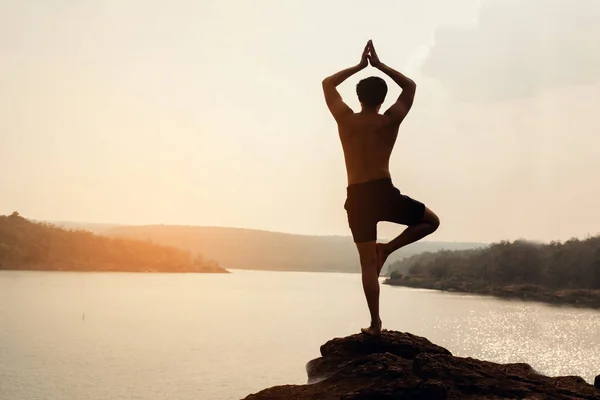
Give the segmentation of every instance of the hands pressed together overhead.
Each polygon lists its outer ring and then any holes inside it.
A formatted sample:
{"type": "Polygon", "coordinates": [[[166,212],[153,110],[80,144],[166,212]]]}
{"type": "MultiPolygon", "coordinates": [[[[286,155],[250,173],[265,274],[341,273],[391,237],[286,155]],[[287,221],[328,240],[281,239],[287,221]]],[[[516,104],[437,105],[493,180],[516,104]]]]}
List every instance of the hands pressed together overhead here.
{"type": "Polygon", "coordinates": [[[359,66],[363,68],[367,67],[369,64],[378,69],[381,63],[373,45],[372,40],[369,40],[364,48],[359,66]]]}
{"type": "MultiPolygon", "coordinates": [[[[374,47],[372,40],[369,40],[364,49],[359,63],[336,73],[324,79],[322,83],[325,90],[329,90],[334,89],[348,78],[368,66],[369,64],[381,71],[388,76],[403,89],[402,102],[407,103],[412,103],[416,86],[412,80],[385,64],[381,62],[374,47]]],[[[339,98],[339,93],[334,93],[335,99],[339,98]]]]}

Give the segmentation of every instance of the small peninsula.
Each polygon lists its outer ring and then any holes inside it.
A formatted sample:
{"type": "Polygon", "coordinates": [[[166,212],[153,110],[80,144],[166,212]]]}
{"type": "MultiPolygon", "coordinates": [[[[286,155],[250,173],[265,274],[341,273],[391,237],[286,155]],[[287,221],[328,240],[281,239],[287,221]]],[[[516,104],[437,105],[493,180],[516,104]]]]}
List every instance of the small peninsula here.
{"type": "Polygon", "coordinates": [[[0,270],[72,271],[133,272],[179,272],[202,273],[228,273],[216,262],[177,248],[157,244],[147,241],[102,236],[83,230],[69,230],[50,224],[30,221],[15,212],[10,215],[0,215],[0,270]]]}

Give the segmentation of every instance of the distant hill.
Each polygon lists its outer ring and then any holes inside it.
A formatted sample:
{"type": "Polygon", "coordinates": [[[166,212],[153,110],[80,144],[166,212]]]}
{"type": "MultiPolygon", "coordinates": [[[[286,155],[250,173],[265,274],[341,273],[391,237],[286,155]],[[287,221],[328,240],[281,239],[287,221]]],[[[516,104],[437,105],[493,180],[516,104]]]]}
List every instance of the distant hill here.
{"type": "MultiPolygon", "coordinates": [[[[337,236],[317,236],[290,234],[258,230],[237,228],[186,226],[151,225],[147,226],[120,226],[106,230],[104,234],[112,236],[154,241],[153,242],[176,247],[196,253],[201,253],[210,258],[217,260],[224,268],[289,271],[332,272],[360,272],[357,251],[351,237],[337,236]]],[[[399,250],[389,258],[388,264],[419,253],[444,249],[455,250],[478,248],[487,245],[483,243],[438,242],[422,241],[399,250]]]]}
{"type": "Polygon", "coordinates": [[[102,236],[83,230],[70,230],[46,223],[29,221],[16,212],[8,216],[0,216],[0,270],[58,270],[81,271],[116,271],[139,272],[228,272],[218,266],[216,262],[178,248],[155,244],[146,241],[102,236]]]}

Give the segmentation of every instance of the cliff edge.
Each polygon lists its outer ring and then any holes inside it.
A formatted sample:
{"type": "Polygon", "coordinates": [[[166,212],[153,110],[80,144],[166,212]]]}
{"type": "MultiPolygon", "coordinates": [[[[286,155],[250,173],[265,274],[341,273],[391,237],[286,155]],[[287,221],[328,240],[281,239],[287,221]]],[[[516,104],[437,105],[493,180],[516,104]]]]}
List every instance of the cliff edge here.
{"type": "Polygon", "coordinates": [[[285,385],[269,388],[248,396],[243,400],[273,400],[277,399],[302,400],[314,399],[327,400],[380,400],[421,399],[425,400],[450,399],[542,399],[546,400],[571,399],[600,400],[600,375],[596,379],[595,385],[588,384],[583,378],[576,376],[550,377],[539,374],[526,363],[501,364],[469,358],[454,356],[446,349],[432,343],[425,338],[396,331],[384,331],[380,338],[359,334],[331,340],[321,346],[320,352],[322,356],[309,362],[306,366],[308,377],[308,385],[285,385]]]}

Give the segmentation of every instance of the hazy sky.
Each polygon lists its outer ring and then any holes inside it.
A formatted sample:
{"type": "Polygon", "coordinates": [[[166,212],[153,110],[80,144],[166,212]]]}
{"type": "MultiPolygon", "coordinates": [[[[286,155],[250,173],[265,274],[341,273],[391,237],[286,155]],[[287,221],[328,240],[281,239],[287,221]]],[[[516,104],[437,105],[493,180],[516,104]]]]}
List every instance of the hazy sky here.
{"type": "MultiPolygon", "coordinates": [[[[382,60],[418,81],[417,101],[401,130],[391,167],[396,186],[425,203],[440,215],[442,224],[431,240],[486,241],[520,238],[553,240],[600,233],[600,111],[600,26],[600,2],[593,0],[480,0],[425,0],[364,2],[335,0],[327,1],[131,0],[83,1],[61,0],[0,0],[0,214],[16,211],[35,219],[143,224],[152,223],[233,226],[312,234],[349,234],[344,207],[346,182],[343,157],[334,122],[324,104],[320,82],[325,76],[357,63],[366,40],[373,39],[382,60]]],[[[353,87],[360,77],[380,73],[370,68],[345,82],[340,90],[351,107],[359,109],[353,87]]],[[[389,106],[400,90],[388,79],[391,90],[384,107],[389,106]]],[[[382,236],[401,230],[382,223],[382,236]]]]}

